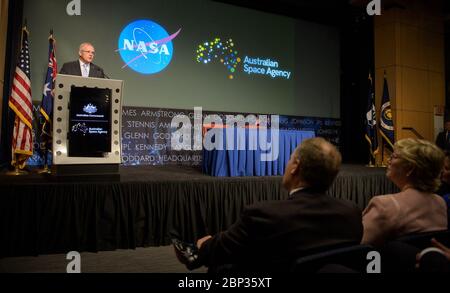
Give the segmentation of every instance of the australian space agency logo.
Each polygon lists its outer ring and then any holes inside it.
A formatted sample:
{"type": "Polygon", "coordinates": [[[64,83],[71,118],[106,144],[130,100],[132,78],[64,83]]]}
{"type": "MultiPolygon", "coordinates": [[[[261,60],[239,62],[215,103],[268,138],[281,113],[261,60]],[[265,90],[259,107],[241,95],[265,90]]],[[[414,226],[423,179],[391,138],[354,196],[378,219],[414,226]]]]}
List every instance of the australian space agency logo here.
{"type": "Polygon", "coordinates": [[[181,28],[170,36],[164,28],[155,22],[147,19],[143,20],[138,20],[128,24],[121,33],[118,42],[118,49],[116,50],[120,55],[125,64],[122,68],[128,67],[137,72],[143,74],[155,74],[165,69],[170,64],[174,51],[172,41],[180,33],[181,28]]]}
{"type": "Polygon", "coordinates": [[[240,57],[240,53],[236,50],[234,41],[230,38],[222,41],[221,38],[217,37],[212,40],[206,41],[199,44],[195,52],[197,62],[203,64],[216,63],[220,62],[227,70],[229,79],[234,79],[234,77],[239,68],[240,63],[242,63],[242,71],[248,75],[269,77],[273,79],[277,78],[286,79],[286,80],[290,79],[292,71],[286,69],[281,66],[280,62],[276,59],[265,57],[243,55],[243,57],[240,57]]]}
{"type": "Polygon", "coordinates": [[[208,64],[214,60],[219,60],[222,65],[226,67],[229,72],[228,78],[233,80],[235,71],[237,66],[241,61],[237,51],[234,47],[234,43],[232,39],[230,39],[223,41],[217,37],[213,40],[204,42],[198,45],[196,52],[196,59],[198,63],[208,64]]]}
{"type": "Polygon", "coordinates": [[[86,105],[83,108],[83,110],[85,113],[92,114],[97,112],[97,107],[90,103],[86,105]]]}

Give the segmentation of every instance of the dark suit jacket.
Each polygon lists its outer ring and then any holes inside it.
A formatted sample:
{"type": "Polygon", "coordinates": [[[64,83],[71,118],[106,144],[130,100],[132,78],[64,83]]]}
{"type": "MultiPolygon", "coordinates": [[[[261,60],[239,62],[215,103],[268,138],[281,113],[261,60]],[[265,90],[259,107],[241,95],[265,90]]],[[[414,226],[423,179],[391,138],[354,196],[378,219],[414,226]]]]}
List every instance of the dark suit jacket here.
{"type": "MultiPolygon", "coordinates": [[[[61,74],[65,74],[72,75],[82,76],[80,65],[78,60],[70,62],[64,63],[60,71],[61,74]]],[[[106,77],[102,68],[92,63],[90,63],[89,77],[101,78],[105,78],[106,77]]]]}
{"type": "Polygon", "coordinates": [[[330,196],[304,189],[295,193],[287,200],[260,202],[245,208],[240,219],[227,230],[216,235],[203,244],[199,252],[199,258],[202,264],[213,268],[225,264],[254,264],[257,269],[265,270],[263,265],[274,266],[280,266],[277,268],[271,267],[271,270],[287,270],[289,265],[293,263],[296,258],[314,250],[319,247],[336,247],[340,244],[359,244],[362,238],[363,231],[361,211],[352,203],[334,198],[330,196]]]}

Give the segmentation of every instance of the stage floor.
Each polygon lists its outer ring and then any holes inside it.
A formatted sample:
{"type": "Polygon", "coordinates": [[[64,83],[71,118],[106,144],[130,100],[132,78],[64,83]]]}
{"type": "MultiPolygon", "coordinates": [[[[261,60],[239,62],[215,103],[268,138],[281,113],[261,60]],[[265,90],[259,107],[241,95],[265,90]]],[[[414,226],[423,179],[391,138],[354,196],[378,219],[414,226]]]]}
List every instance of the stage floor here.
{"type": "MultiPolygon", "coordinates": [[[[84,180],[56,181],[51,177],[33,173],[25,176],[16,176],[0,175],[0,234],[3,239],[0,243],[1,256],[35,255],[40,254],[66,252],[71,250],[84,251],[94,251],[165,245],[170,244],[170,231],[175,228],[184,240],[191,241],[208,233],[215,233],[225,229],[237,219],[244,206],[257,201],[285,199],[288,193],[281,187],[281,176],[259,177],[213,177],[201,173],[199,168],[176,166],[121,166],[120,171],[120,181],[115,182],[84,180]]],[[[398,190],[385,178],[385,168],[371,168],[355,165],[344,165],[329,193],[332,196],[352,201],[363,209],[373,195],[396,192],[398,190]]]]}
{"type": "MultiPolygon", "coordinates": [[[[281,176],[275,176],[223,177],[216,177],[205,174],[201,172],[201,167],[182,166],[174,165],[159,166],[145,165],[137,166],[119,166],[120,183],[139,182],[150,182],[173,181],[175,182],[195,180],[200,182],[205,181],[218,180],[233,181],[252,180],[257,179],[266,180],[271,178],[281,180],[281,176]]],[[[62,181],[58,182],[46,174],[38,174],[36,169],[31,169],[27,175],[17,176],[6,175],[6,170],[0,171],[0,185],[19,184],[54,184],[71,182],[71,180],[66,182],[62,181]]],[[[359,174],[363,176],[385,175],[385,168],[377,167],[371,168],[361,165],[343,164],[338,177],[345,176],[352,176],[359,174]]],[[[93,180],[89,179],[84,182],[92,182],[93,180]]]]}

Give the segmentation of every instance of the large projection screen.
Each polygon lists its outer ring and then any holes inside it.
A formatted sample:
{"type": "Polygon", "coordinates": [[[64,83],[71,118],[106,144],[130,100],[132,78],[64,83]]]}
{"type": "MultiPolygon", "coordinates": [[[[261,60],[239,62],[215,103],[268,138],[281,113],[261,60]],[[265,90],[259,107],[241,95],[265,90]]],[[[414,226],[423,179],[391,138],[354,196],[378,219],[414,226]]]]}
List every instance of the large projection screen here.
{"type": "Polygon", "coordinates": [[[340,73],[339,54],[339,31],[335,28],[207,0],[145,0],[80,0],[80,15],[67,15],[67,5],[72,1],[50,0],[25,0],[24,16],[27,20],[30,35],[33,99],[40,100],[47,63],[49,29],[53,29],[55,33],[58,65],[78,59],[78,45],[86,41],[94,44],[96,52],[94,63],[102,67],[108,77],[125,81],[123,105],[128,106],[192,109],[198,107],[212,111],[274,114],[339,118],[340,73]],[[144,73],[134,70],[150,63],[159,67],[155,73],[144,73]],[[159,28],[151,27],[150,23],[132,23],[140,20],[149,21],[159,28]],[[126,52],[130,55],[124,60],[120,54],[126,52]],[[173,38],[168,41],[161,29],[173,38]],[[158,40],[167,46],[163,49],[161,43],[153,46],[158,40]]]}

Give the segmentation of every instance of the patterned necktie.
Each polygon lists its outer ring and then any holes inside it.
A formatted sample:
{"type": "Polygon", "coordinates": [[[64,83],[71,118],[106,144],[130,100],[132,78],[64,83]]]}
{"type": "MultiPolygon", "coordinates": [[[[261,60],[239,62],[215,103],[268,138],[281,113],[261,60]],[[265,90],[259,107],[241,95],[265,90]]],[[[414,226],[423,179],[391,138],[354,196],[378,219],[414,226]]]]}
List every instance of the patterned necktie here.
{"type": "Polygon", "coordinates": [[[83,77],[88,77],[89,73],[88,72],[88,64],[83,64],[83,77]]]}

